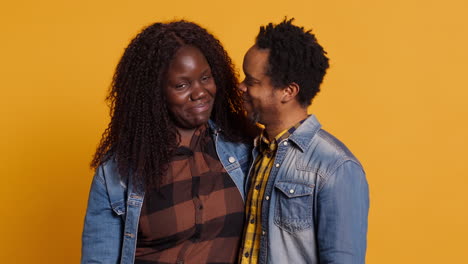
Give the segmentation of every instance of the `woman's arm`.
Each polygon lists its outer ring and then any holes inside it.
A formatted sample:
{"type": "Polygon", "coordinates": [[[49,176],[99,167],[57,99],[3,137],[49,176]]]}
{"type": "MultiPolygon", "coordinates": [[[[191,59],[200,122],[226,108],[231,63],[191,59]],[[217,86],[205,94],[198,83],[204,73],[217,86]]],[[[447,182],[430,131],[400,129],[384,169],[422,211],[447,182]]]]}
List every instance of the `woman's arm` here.
{"type": "Polygon", "coordinates": [[[122,243],[123,223],[122,217],[113,211],[106,183],[106,178],[115,176],[117,175],[105,175],[103,167],[101,165],[96,171],[93,180],[89,196],[82,238],[82,250],[81,263],[119,263],[122,243]]]}

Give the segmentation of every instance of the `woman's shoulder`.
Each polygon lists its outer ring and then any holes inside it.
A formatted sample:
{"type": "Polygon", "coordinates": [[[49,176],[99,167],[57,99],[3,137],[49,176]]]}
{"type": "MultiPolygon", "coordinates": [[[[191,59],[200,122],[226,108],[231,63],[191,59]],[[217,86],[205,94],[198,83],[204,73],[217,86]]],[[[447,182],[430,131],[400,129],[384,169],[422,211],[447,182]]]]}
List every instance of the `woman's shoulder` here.
{"type": "Polygon", "coordinates": [[[123,181],[123,179],[120,174],[119,171],[118,167],[117,162],[114,156],[110,155],[105,159],[107,160],[104,161],[96,168],[95,175],[102,183],[109,186],[109,183],[119,183],[123,181]]]}

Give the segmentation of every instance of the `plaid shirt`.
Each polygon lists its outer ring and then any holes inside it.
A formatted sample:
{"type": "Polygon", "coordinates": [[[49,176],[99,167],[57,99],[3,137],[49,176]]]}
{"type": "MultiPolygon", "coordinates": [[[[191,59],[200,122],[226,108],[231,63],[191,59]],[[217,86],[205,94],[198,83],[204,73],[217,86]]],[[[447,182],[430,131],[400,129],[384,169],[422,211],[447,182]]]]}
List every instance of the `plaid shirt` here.
{"type": "Polygon", "coordinates": [[[188,147],[179,147],[171,161],[160,189],[146,192],[139,221],[138,237],[134,263],[235,263],[243,229],[244,205],[239,191],[219,160],[208,128],[204,126],[195,132],[188,147]]]}
{"type": "Polygon", "coordinates": [[[269,175],[275,160],[276,152],[278,145],[281,141],[288,138],[306,119],[304,119],[292,127],[279,133],[272,142],[270,142],[263,131],[258,140],[259,144],[259,154],[256,159],[253,166],[254,169],[251,172],[249,186],[249,191],[246,202],[246,224],[244,227],[244,234],[243,245],[241,248],[239,256],[239,263],[244,264],[254,264],[258,263],[258,256],[260,245],[260,236],[262,235],[261,214],[262,203],[263,199],[269,199],[269,197],[264,198],[264,194],[269,175]]]}

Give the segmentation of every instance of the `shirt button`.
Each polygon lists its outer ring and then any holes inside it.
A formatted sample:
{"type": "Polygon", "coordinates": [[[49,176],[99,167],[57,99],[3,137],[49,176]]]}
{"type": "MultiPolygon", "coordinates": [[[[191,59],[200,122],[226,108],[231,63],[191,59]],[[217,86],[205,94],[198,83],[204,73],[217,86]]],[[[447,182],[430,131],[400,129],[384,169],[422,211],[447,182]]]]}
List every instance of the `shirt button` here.
{"type": "Polygon", "coordinates": [[[262,231],[262,235],[265,235],[267,233],[264,231],[262,231]]]}
{"type": "Polygon", "coordinates": [[[268,196],[266,196],[265,199],[268,200],[271,198],[268,196]]]}
{"type": "Polygon", "coordinates": [[[289,192],[289,193],[293,194],[295,192],[294,189],[290,189],[289,192]]]}
{"type": "Polygon", "coordinates": [[[258,190],[260,189],[260,185],[259,184],[255,186],[255,189],[258,190]]]}
{"type": "Polygon", "coordinates": [[[278,163],[274,165],[276,166],[274,167],[278,167],[277,168],[281,165],[278,163]]]}
{"type": "Polygon", "coordinates": [[[250,256],[248,252],[245,252],[244,256],[247,258],[250,256]]]}
{"type": "Polygon", "coordinates": [[[289,145],[288,144],[288,142],[286,141],[282,144],[285,146],[289,145]]]}
{"type": "Polygon", "coordinates": [[[254,224],[255,222],[256,221],[252,218],[250,221],[251,224],[254,224]]]}
{"type": "Polygon", "coordinates": [[[235,158],[231,156],[231,157],[228,158],[228,161],[231,163],[233,163],[237,160],[235,158]]]}

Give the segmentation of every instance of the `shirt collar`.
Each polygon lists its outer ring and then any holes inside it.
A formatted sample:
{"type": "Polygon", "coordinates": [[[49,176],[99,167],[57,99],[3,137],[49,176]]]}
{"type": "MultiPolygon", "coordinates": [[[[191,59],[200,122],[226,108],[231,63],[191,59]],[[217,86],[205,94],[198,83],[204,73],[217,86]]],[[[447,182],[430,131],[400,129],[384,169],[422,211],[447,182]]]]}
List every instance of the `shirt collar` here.
{"type": "Polygon", "coordinates": [[[294,132],[308,117],[300,121],[293,126],[288,129],[284,130],[275,136],[271,143],[266,134],[265,128],[260,135],[258,140],[259,144],[259,148],[260,152],[263,152],[267,150],[272,152],[276,151],[278,144],[283,140],[289,138],[289,136],[293,134],[294,132]]]}

